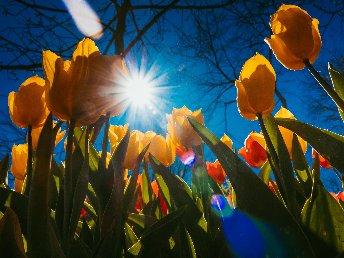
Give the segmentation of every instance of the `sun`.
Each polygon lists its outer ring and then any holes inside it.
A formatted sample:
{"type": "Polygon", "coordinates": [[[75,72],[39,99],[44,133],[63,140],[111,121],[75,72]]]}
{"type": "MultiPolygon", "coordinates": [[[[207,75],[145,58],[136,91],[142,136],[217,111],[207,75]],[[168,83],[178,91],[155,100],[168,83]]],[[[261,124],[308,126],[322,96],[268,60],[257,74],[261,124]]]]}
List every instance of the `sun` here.
{"type": "Polygon", "coordinates": [[[146,107],[150,106],[154,100],[155,87],[154,82],[154,81],[150,80],[150,78],[146,76],[142,76],[141,74],[135,74],[127,78],[125,85],[125,96],[128,101],[130,106],[143,108],[146,107]]]}

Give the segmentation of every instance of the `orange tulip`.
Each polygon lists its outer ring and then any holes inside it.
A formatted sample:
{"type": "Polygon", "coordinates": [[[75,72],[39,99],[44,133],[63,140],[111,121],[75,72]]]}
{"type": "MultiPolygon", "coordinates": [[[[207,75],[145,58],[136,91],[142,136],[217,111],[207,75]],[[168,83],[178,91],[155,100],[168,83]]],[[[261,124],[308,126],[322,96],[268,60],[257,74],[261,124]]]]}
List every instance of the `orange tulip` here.
{"type": "Polygon", "coordinates": [[[28,145],[26,144],[20,144],[18,145],[13,145],[12,150],[12,160],[11,169],[10,169],[12,173],[15,178],[23,181],[25,178],[26,172],[26,168],[28,156],[28,145]]]}
{"type": "Polygon", "coordinates": [[[217,159],[214,163],[208,162],[206,162],[206,165],[209,176],[213,178],[215,182],[216,182],[221,185],[222,184],[226,181],[225,180],[226,174],[222,166],[218,160],[217,159]]]}
{"type": "Polygon", "coordinates": [[[239,80],[234,81],[237,88],[237,101],[240,114],[245,118],[251,120],[257,119],[256,115],[259,113],[264,117],[271,113],[274,107],[274,95],[276,79],[275,71],[269,61],[263,56],[257,53],[255,56],[246,61],[241,71],[239,80]]]}
{"type": "Polygon", "coordinates": [[[273,34],[270,39],[266,38],[265,40],[273,51],[276,57],[286,68],[294,70],[302,70],[305,66],[304,60],[309,60],[310,64],[314,63],[318,56],[322,45],[320,34],[318,28],[319,21],[317,19],[313,19],[306,11],[294,5],[282,5],[272,17],[271,16],[270,24],[273,34]]]}
{"type": "Polygon", "coordinates": [[[167,214],[168,207],[161,194],[159,190],[158,184],[156,180],[154,180],[151,184],[152,189],[157,199],[158,198],[160,202],[160,204],[161,210],[163,215],[167,214]]]}
{"type": "Polygon", "coordinates": [[[130,134],[128,146],[124,162],[124,168],[132,170],[134,169],[137,161],[138,156],[142,151],[143,149],[142,144],[142,140],[144,136],[144,134],[143,133],[137,130],[133,130],[130,134]]]}
{"type": "Polygon", "coordinates": [[[246,138],[244,147],[240,149],[238,153],[242,156],[249,165],[253,167],[260,168],[267,160],[267,156],[265,148],[265,140],[263,136],[263,135],[253,131],[250,135],[246,138]]]}
{"type": "Polygon", "coordinates": [[[188,108],[184,106],[179,109],[174,108],[171,115],[166,115],[168,122],[167,129],[170,136],[173,142],[177,146],[183,146],[188,147],[197,146],[201,144],[202,140],[194,130],[188,121],[187,117],[191,117],[198,122],[204,125],[204,118],[202,112],[201,114],[201,109],[193,112],[188,109],[188,108]]]}
{"type": "Polygon", "coordinates": [[[163,136],[159,135],[155,135],[151,140],[150,144],[149,149],[148,151],[163,164],[167,167],[173,164],[175,160],[176,152],[174,144],[173,144],[170,136],[168,134],[165,139],[163,136]]]}
{"type": "MultiPolygon", "coordinates": [[[[318,153],[319,163],[320,161],[320,166],[326,169],[329,169],[334,168],[330,165],[329,161],[319,154],[318,153]]],[[[312,158],[315,158],[316,153],[317,153],[315,149],[312,149],[312,158]]]]}
{"type": "Polygon", "coordinates": [[[19,193],[23,192],[22,191],[22,187],[23,188],[24,181],[19,179],[15,178],[14,183],[14,190],[19,193]]]}
{"type": "MultiPolygon", "coordinates": [[[[282,136],[285,143],[290,156],[291,158],[292,156],[292,148],[293,132],[281,126],[278,126],[282,136]]],[[[275,115],[275,118],[283,118],[296,119],[292,113],[288,110],[282,107],[281,108],[275,115]]],[[[306,153],[307,149],[307,142],[302,139],[302,138],[298,136],[298,140],[302,149],[303,153],[306,153]]]]}
{"type": "Polygon", "coordinates": [[[17,93],[15,92],[11,92],[8,97],[8,104],[9,108],[10,116],[14,124],[16,124],[18,127],[25,128],[29,126],[36,127],[42,126],[45,120],[49,113],[49,111],[47,108],[45,100],[44,87],[45,83],[43,79],[36,75],[27,79],[23,83],[19,88],[17,93]]]}
{"type": "Polygon", "coordinates": [[[128,124],[127,124],[123,126],[114,126],[112,125],[110,126],[108,134],[109,134],[111,149],[111,153],[113,152],[125,135],[128,129],[128,124]]]}
{"type": "Polygon", "coordinates": [[[63,61],[62,58],[50,51],[43,51],[43,67],[46,80],[46,98],[48,106],[55,116],[62,120],[75,120],[77,125],[88,125],[93,123],[103,114],[109,112],[112,114],[118,114],[122,112],[124,108],[125,96],[123,88],[120,84],[119,79],[121,73],[126,73],[122,58],[118,56],[102,56],[95,44],[91,39],[86,38],[79,42],[75,50],[71,61],[63,61]]]}

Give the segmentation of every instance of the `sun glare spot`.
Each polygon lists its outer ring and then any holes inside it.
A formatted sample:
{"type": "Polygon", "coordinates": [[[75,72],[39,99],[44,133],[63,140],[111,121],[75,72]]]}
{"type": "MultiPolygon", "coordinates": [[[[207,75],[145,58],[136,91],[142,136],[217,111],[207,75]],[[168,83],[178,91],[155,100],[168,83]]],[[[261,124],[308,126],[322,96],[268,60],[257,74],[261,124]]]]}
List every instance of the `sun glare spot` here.
{"type": "Polygon", "coordinates": [[[130,105],[132,105],[138,107],[147,107],[147,106],[151,107],[151,102],[153,101],[154,87],[154,86],[151,80],[150,82],[147,77],[145,78],[141,78],[141,76],[136,76],[129,78],[127,82],[126,83],[126,88],[125,92],[126,96],[129,101],[130,105]]]}

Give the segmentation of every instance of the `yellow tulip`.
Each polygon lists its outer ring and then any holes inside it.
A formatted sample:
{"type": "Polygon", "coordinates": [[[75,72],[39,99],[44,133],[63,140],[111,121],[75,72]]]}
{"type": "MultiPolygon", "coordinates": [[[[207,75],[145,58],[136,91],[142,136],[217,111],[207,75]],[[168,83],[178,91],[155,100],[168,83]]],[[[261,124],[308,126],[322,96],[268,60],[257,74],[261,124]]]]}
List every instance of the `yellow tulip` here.
{"type": "Polygon", "coordinates": [[[202,140],[194,130],[188,121],[187,117],[190,117],[203,125],[204,125],[204,117],[200,109],[193,112],[188,109],[188,108],[184,106],[179,109],[174,108],[171,115],[166,115],[168,122],[167,129],[170,136],[173,142],[177,146],[183,146],[188,147],[197,146],[201,144],[202,140]]]}
{"type": "Polygon", "coordinates": [[[294,70],[301,70],[305,66],[304,61],[308,59],[311,64],[314,63],[318,56],[322,45],[320,34],[318,28],[319,23],[317,19],[313,19],[307,12],[295,5],[282,5],[272,17],[271,16],[270,24],[273,34],[270,39],[266,38],[265,40],[273,51],[276,57],[280,62],[283,65],[287,68],[294,70]]]}
{"type": "Polygon", "coordinates": [[[232,149],[233,142],[232,141],[225,133],[221,139],[222,142],[230,149],[232,149]]]}
{"type": "Polygon", "coordinates": [[[125,101],[122,87],[118,83],[119,74],[123,68],[118,66],[119,61],[124,64],[122,58],[118,56],[102,56],[95,44],[91,39],[86,38],[79,42],[73,54],[71,61],[64,61],[61,57],[50,51],[43,51],[43,66],[46,82],[46,97],[48,106],[55,116],[62,120],[75,120],[77,125],[89,125],[96,121],[101,115],[106,113],[117,114],[121,113],[124,109],[123,105],[125,101]]]}
{"type": "Polygon", "coordinates": [[[26,173],[26,168],[28,156],[28,145],[26,144],[20,144],[18,145],[13,145],[12,150],[12,160],[11,169],[10,169],[12,173],[15,178],[20,180],[24,180],[26,173]]]}
{"type": "Polygon", "coordinates": [[[130,136],[127,150],[124,162],[124,168],[132,170],[135,168],[136,163],[138,156],[141,152],[143,148],[142,145],[142,140],[144,136],[145,135],[141,132],[137,130],[132,130],[134,131],[130,132],[130,136]]]}
{"type": "Polygon", "coordinates": [[[44,90],[45,83],[43,79],[36,75],[27,79],[23,83],[19,88],[17,93],[15,92],[11,92],[8,97],[8,103],[10,114],[12,120],[18,127],[25,128],[29,126],[36,127],[42,126],[49,112],[46,106],[44,90]]]}
{"type": "MultiPolygon", "coordinates": [[[[32,146],[33,150],[36,150],[37,148],[38,142],[41,132],[43,128],[44,127],[38,127],[33,129],[32,130],[32,134],[31,132],[32,138],[32,146]]],[[[65,130],[61,131],[61,128],[60,128],[56,136],[55,143],[56,146],[63,138],[66,132],[65,130]]],[[[53,123],[56,124],[56,122],[53,123]]]]}
{"type": "Polygon", "coordinates": [[[148,151],[163,164],[167,167],[173,164],[175,160],[176,152],[175,146],[172,142],[171,137],[167,134],[166,139],[161,135],[155,135],[151,140],[150,144],[149,149],[148,151]]]}
{"type": "Polygon", "coordinates": [[[257,113],[261,113],[263,117],[264,117],[271,113],[274,107],[274,96],[276,77],[274,69],[268,60],[263,56],[257,53],[255,56],[246,61],[241,71],[239,80],[234,81],[237,88],[237,101],[240,114],[245,118],[251,120],[255,120],[257,113]]]}
{"type": "MultiPolygon", "coordinates": [[[[290,157],[292,157],[292,148],[293,132],[281,126],[278,126],[279,129],[282,135],[284,141],[288,150],[290,157]]],[[[285,108],[281,107],[281,109],[275,114],[275,118],[283,118],[296,119],[292,113],[288,110],[285,108]]],[[[307,142],[300,137],[298,135],[298,139],[303,153],[306,153],[307,149],[307,142]]]]}
{"type": "MultiPolygon", "coordinates": [[[[106,159],[106,168],[108,168],[108,166],[112,156],[111,157],[111,153],[107,152],[106,159]]],[[[100,159],[102,155],[102,151],[99,151],[98,154],[98,155],[100,159]]]]}
{"type": "Polygon", "coordinates": [[[111,149],[111,153],[115,150],[118,145],[125,135],[128,129],[128,124],[127,124],[123,126],[115,126],[111,125],[109,129],[109,134],[111,149]]]}

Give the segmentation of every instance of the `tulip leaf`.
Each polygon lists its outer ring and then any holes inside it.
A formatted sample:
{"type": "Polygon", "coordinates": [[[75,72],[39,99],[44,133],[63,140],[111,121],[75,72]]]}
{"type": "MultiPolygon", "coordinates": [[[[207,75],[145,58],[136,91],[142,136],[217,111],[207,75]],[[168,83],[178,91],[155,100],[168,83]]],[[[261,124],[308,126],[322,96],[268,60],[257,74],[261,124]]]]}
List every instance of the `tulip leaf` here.
{"type": "Polygon", "coordinates": [[[84,219],[83,218],[82,230],[81,228],[80,236],[80,240],[84,242],[89,248],[92,248],[93,244],[93,235],[91,230],[88,225],[87,221],[84,219]]]}
{"type": "Polygon", "coordinates": [[[267,185],[268,185],[270,179],[271,167],[269,162],[265,162],[263,166],[261,168],[258,175],[261,180],[267,185]]]}
{"type": "Polygon", "coordinates": [[[293,134],[292,151],[292,160],[295,172],[299,182],[300,182],[306,198],[307,198],[311,195],[312,187],[312,178],[310,169],[304,155],[296,134],[293,134]]]}
{"type": "Polygon", "coordinates": [[[163,198],[166,194],[166,189],[169,192],[170,200],[165,199],[165,201],[169,207],[169,210],[172,210],[169,205],[173,203],[176,209],[186,206],[185,214],[182,219],[185,226],[193,239],[196,250],[201,253],[206,257],[210,255],[209,247],[207,244],[209,240],[203,228],[199,225],[199,221],[204,219],[203,215],[198,208],[193,200],[184,188],[184,186],[176,176],[171,173],[168,169],[155,158],[150,154],[149,156],[152,168],[158,184],[159,190],[163,194],[163,198]],[[172,202],[169,204],[168,201],[172,202]]]}
{"type": "Polygon", "coordinates": [[[49,201],[48,192],[49,194],[49,182],[51,169],[51,163],[53,148],[52,113],[47,118],[39,138],[36,154],[36,165],[34,170],[29,194],[28,211],[28,235],[27,239],[28,247],[28,251],[32,257],[54,257],[62,255],[62,250],[57,240],[57,238],[53,230],[51,223],[49,201]],[[42,236],[44,236],[44,241],[42,241],[42,236]]]}
{"type": "MultiPolygon", "coordinates": [[[[336,92],[341,99],[344,100],[344,75],[339,72],[333,68],[333,67],[329,62],[328,67],[328,68],[332,83],[336,92]]],[[[344,121],[344,112],[338,108],[338,110],[343,121],[344,121]]]]}
{"type": "Polygon", "coordinates": [[[299,121],[298,120],[277,118],[276,120],[277,124],[286,128],[292,131],[305,140],[321,155],[330,162],[330,164],[336,168],[342,173],[344,172],[344,137],[329,131],[322,129],[316,127],[299,121]]]}
{"type": "Polygon", "coordinates": [[[7,208],[3,216],[0,221],[0,253],[2,257],[13,257],[18,258],[23,257],[27,257],[25,253],[22,235],[20,224],[17,216],[15,212],[11,208],[7,208]]]}
{"type": "Polygon", "coordinates": [[[296,219],[299,215],[301,210],[296,201],[296,191],[294,183],[294,173],[289,156],[289,153],[283,138],[277,126],[273,117],[270,115],[264,118],[264,123],[268,132],[269,136],[276,151],[277,152],[279,169],[275,168],[275,176],[278,187],[279,188],[288,208],[293,215],[294,215],[296,219]]]}
{"type": "Polygon", "coordinates": [[[129,225],[128,223],[125,223],[125,241],[127,249],[128,249],[135,244],[138,240],[138,238],[133,230],[129,225]]]}
{"type": "Polygon", "coordinates": [[[190,123],[203,140],[215,154],[222,165],[227,175],[236,194],[237,207],[241,210],[258,219],[275,226],[279,234],[285,238],[285,245],[288,252],[287,256],[296,256],[313,257],[314,255],[311,247],[308,241],[300,227],[295,220],[283,205],[264,183],[259,178],[241,159],[207,128],[194,120],[189,119],[190,123]],[[287,232],[293,232],[292,234],[287,232]]]}
{"type": "Polygon", "coordinates": [[[136,224],[137,225],[141,228],[144,229],[147,227],[149,227],[154,224],[157,220],[155,217],[143,214],[130,213],[128,216],[128,221],[129,221],[136,224]]]}
{"type": "Polygon", "coordinates": [[[119,144],[110,160],[109,164],[109,168],[112,168],[107,173],[112,170],[114,174],[112,182],[113,182],[112,189],[107,202],[101,221],[101,238],[102,243],[99,250],[100,251],[99,255],[101,256],[116,257],[120,257],[121,249],[123,245],[124,235],[124,219],[123,215],[124,201],[124,173],[123,162],[125,158],[126,153],[130,134],[128,129],[126,134],[123,138],[119,144]]]}
{"type": "Polygon", "coordinates": [[[343,239],[344,235],[344,210],[340,205],[324,188],[320,182],[314,184],[312,195],[307,201],[302,211],[302,224],[307,228],[309,237],[310,240],[318,257],[334,257],[344,252],[344,243],[343,239]]]}
{"type": "Polygon", "coordinates": [[[22,230],[23,233],[26,237],[27,229],[27,217],[28,197],[24,195],[23,195],[9,189],[0,187],[0,207],[1,211],[5,211],[7,209],[5,208],[10,208],[15,212],[18,217],[22,230]]]}
{"type": "Polygon", "coordinates": [[[142,188],[141,186],[142,193],[142,197],[144,204],[146,204],[155,200],[155,195],[153,192],[151,184],[149,174],[148,167],[146,164],[142,172],[142,188]]]}
{"type": "MultiPolygon", "coordinates": [[[[136,255],[140,254],[144,257],[150,257],[155,256],[161,250],[157,249],[167,243],[170,237],[176,229],[181,222],[181,218],[186,211],[186,207],[182,207],[177,210],[167,215],[145,230],[138,242],[136,242],[130,249],[129,247],[129,252],[136,255]],[[139,249],[139,253],[137,253],[137,247],[142,247],[139,249]]],[[[165,257],[167,256],[165,253],[165,257]]]]}
{"type": "Polygon", "coordinates": [[[0,184],[3,183],[5,183],[7,176],[8,172],[9,160],[9,156],[7,153],[4,158],[1,160],[0,165],[0,184]]]}

